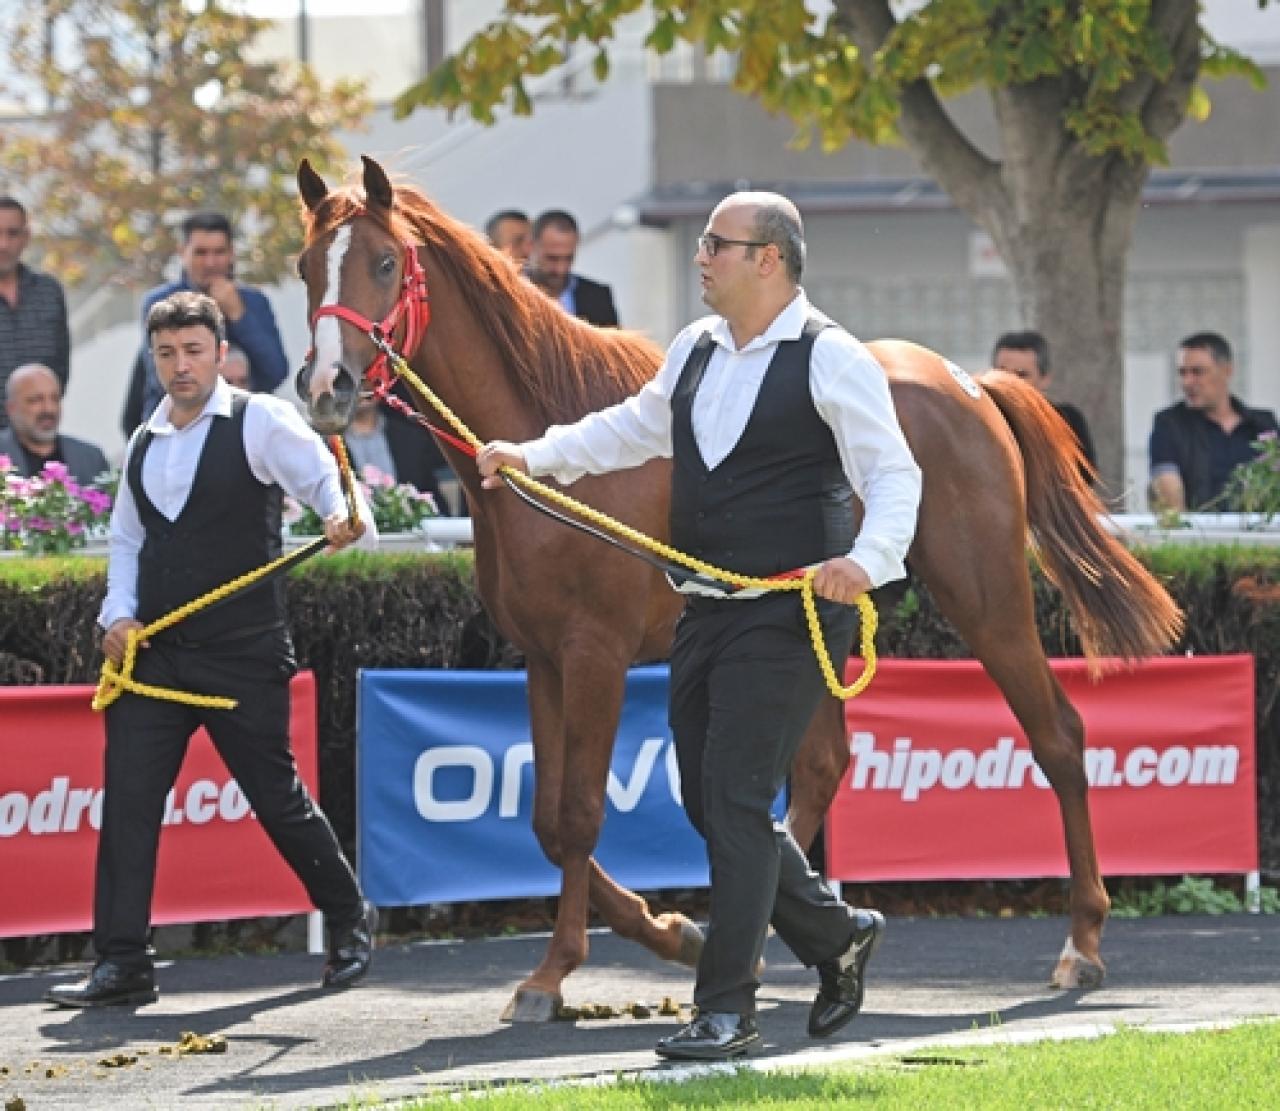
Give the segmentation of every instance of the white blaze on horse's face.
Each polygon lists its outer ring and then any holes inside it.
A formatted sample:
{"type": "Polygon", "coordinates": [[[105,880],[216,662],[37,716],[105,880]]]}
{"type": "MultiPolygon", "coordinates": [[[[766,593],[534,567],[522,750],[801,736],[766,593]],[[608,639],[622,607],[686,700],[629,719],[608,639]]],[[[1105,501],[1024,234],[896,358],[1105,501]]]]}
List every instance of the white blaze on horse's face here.
{"type": "MultiPolygon", "coordinates": [[[[326,394],[331,394],[342,360],[342,341],[339,320],[333,316],[324,316],[317,323],[314,336],[315,356],[309,388],[310,400],[314,402],[326,394]]],[[[341,277],[342,265],[349,246],[352,232],[350,223],[338,228],[326,253],[326,285],[322,306],[329,306],[339,303],[341,294],[341,277]]]]}

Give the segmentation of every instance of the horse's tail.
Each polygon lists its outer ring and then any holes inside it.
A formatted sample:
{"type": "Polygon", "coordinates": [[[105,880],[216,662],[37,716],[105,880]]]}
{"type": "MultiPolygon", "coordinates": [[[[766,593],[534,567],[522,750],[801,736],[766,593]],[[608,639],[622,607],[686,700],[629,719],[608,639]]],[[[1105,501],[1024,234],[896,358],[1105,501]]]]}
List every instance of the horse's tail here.
{"type": "Polygon", "coordinates": [[[1087,481],[1088,465],[1071,430],[1040,392],[1010,375],[990,371],[979,377],[1011,429],[1021,453],[1025,467],[1027,512],[1032,541],[1043,570],[1064,595],[1086,657],[1115,656],[1129,660],[1165,652],[1179,639],[1183,626],[1183,613],[1161,584],[1100,522],[1106,508],[1087,481]]]}

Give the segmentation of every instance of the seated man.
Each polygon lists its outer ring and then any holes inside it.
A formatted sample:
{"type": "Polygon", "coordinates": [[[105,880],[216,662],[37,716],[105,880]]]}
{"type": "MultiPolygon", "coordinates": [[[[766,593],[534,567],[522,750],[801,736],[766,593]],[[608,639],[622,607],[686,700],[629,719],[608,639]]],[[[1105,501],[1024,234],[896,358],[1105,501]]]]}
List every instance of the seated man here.
{"type": "MultiPolygon", "coordinates": [[[[1048,391],[1052,372],[1048,343],[1040,333],[1034,331],[1007,332],[997,340],[993,350],[992,367],[1017,375],[1044,393],[1048,391]]],[[[1097,458],[1090,431],[1083,413],[1076,406],[1063,402],[1053,402],[1055,408],[1072,430],[1091,469],[1096,472],[1097,458]]]]}
{"type": "Polygon", "coordinates": [[[421,492],[432,494],[440,515],[450,515],[450,507],[442,493],[441,480],[450,477],[451,472],[433,436],[394,410],[380,406],[376,400],[370,397],[359,400],[350,425],[344,437],[353,466],[359,474],[368,466],[372,466],[398,483],[408,483],[421,492]]]}
{"type": "Polygon", "coordinates": [[[248,391],[252,391],[252,382],[250,362],[247,353],[241,348],[229,343],[221,372],[221,376],[231,387],[248,391]]]}
{"type": "Polygon", "coordinates": [[[91,443],[60,434],[62,384],[54,371],[41,363],[30,363],[16,368],[8,378],[5,407],[10,427],[0,431],[0,455],[8,456],[15,469],[26,477],[37,476],[48,462],[62,462],[78,484],[87,485],[110,468],[101,449],[91,443]]]}
{"type": "Polygon", "coordinates": [[[1249,408],[1231,394],[1232,352],[1227,340],[1214,332],[1200,332],[1185,338],[1179,346],[1179,380],[1185,399],[1155,414],[1149,444],[1152,506],[1157,510],[1198,510],[1227,511],[1235,508],[1222,497],[1233,470],[1256,455],[1253,444],[1263,432],[1277,431],[1277,419],[1270,410],[1249,408]]]}

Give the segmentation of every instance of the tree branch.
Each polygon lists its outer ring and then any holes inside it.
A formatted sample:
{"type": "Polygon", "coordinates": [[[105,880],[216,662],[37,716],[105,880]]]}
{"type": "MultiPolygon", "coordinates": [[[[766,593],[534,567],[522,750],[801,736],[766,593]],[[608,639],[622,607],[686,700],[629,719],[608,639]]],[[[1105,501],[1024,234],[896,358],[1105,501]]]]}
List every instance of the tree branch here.
{"type": "MultiPolygon", "coordinates": [[[[922,79],[903,86],[899,91],[901,110],[899,128],[906,142],[926,170],[965,212],[986,226],[1008,209],[1009,201],[998,173],[998,163],[984,155],[956,125],[927,80],[922,79]]],[[[832,18],[857,46],[867,70],[874,69],[876,55],[898,24],[887,0],[837,0],[832,18]]]]}
{"type": "Polygon", "coordinates": [[[1155,82],[1142,102],[1141,117],[1146,132],[1162,142],[1184,121],[1191,92],[1199,77],[1201,62],[1200,52],[1202,37],[1198,0],[1152,0],[1151,25],[1169,45],[1173,60],[1169,76],[1162,82],[1155,82]]]}

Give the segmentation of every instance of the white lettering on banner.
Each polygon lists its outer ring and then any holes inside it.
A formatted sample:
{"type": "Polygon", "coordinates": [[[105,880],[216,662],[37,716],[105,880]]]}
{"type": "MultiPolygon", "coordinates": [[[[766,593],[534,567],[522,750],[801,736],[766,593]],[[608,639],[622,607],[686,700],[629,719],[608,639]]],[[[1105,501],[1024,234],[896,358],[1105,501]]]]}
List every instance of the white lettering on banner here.
{"type": "Polygon", "coordinates": [[[421,816],[428,821],[468,821],[481,817],[488,808],[492,796],[494,777],[493,762],[485,749],[475,746],[450,746],[425,750],[414,763],[413,792],[416,808],[421,816]],[[440,769],[457,767],[468,768],[472,773],[472,789],[469,797],[455,800],[440,800],[435,793],[435,775],[440,769]]]}
{"type": "MultiPolygon", "coordinates": [[[[492,805],[495,788],[495,759],[483,748],[465,745],[431,747],[421,753],[414,765],[413,790],[415,809],[426,821],[447,822],[473,821],[483,816],[492,805]],[[435,779],[439,772],[462,769],[470,774],[470,791],[466,798],[441,797],[435,779]]],[[[661,756],[673,800],[679,803],[679,776],[673,745],[664,737],[650,737],[642,742],[625,782],[611,769],[608,775],[606,789],[608,800],[618,812],[629,813],[637,807],[647,792],[661,756]]],[[[527,741],[509,746],[502,755],[500,780],[496,784],[498,818],[518,818],[524,769],[533,763],[533,745],[527,741]]],[[[450,796],[457,796],[456,776],[450,796]]]]}
{"type": "Polygon", "coordinates": [[[499,818],[515,818],[519,812],[520,793],[523,780],[523,770],[525,766],[533,764],[534,750],[531,742],[525,742],[511,746],[504,755],[502,788],[499,801],[499,818]]]}
{"type": "MultiPolygon", "coordinates": [[[[69,776],[54,776],[48,786],[31,797],[20,790],[0,795],[0,839],[22,835],[43,836],[60,833],[71,834],[79,832],[85,823],[95,831],[101,828],[104,790],[100,788],[71,787],[69,776]]],[[[234,778],[221,783],[206,779],[196,779],[187,789],[182,810],[176,806],[175,792],[171,789],[166,800],[164,824],[173,825],[185,821],[199,825],[213,821],[236,822],[251,814],[249,803],[234,778]]]]}
{"type": "MultiPolygon", "coordinates": [[[[1013,737],[1000,737],[993,746],[978,750],[956,747],[945,753],[935,748],[916,747],[910,737],[896,737],[892,752],[876,750],[876,736],[867,732],[853,732],[850,742],[851,762],[850,789],[897,791],[904,802],[918,801],[925,792],[935,789],[1020,790],[1029,778],[1036,787],[1047,790],[1049,783],[1028,749],[1017,747],[1013,737]]],[[[1088,748],[1085,752],[1086,772],[1091,788],[1209,786],[1235,784],[1241,755],[1235,745],[1171,745],[1160,752],[1149,746],[1135,746],[1121,762],[1115,748],[1088,748]]]]}
{"type": "Polygon", "coordinates": [[[629,813],[638,805],[649,783],[658,755],[666,743],[665,738],[647,738],[642,744],[636,759],[629,782],[624,787],[611,768],[608,774],[606,789],[607,796],[619,812],[629,813]]]}

